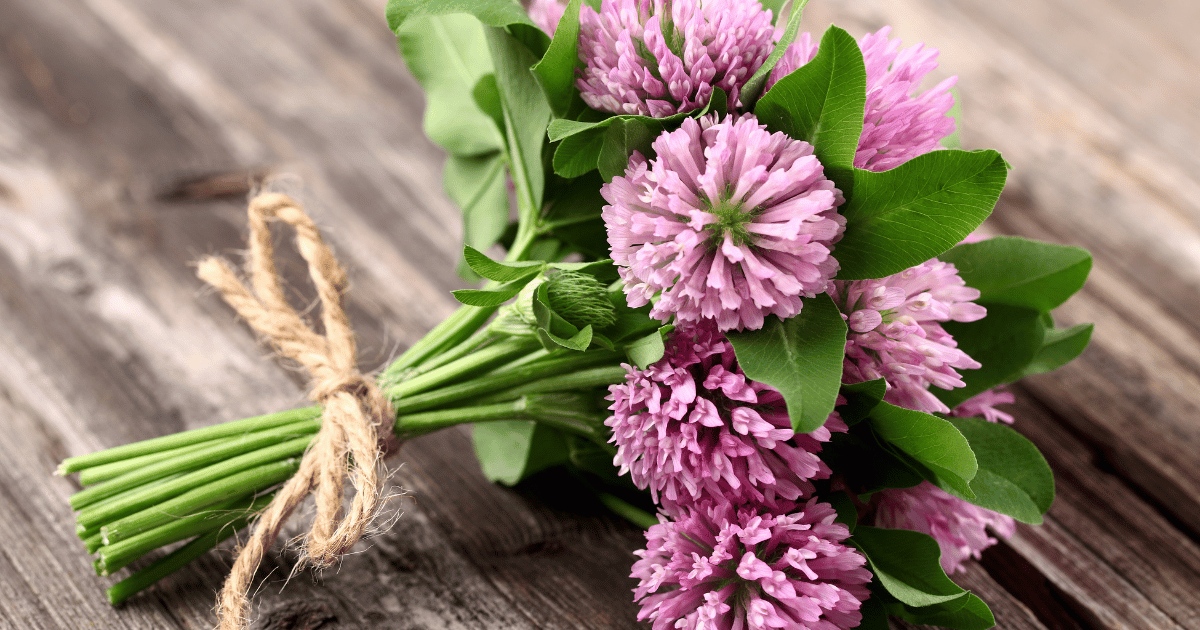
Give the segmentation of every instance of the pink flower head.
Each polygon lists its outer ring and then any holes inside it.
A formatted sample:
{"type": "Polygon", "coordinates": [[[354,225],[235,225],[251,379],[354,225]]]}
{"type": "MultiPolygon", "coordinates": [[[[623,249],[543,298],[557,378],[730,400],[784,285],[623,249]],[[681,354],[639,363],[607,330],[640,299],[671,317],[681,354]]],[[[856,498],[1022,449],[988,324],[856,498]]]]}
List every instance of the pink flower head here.
{"type": "Polygon", "coordinates": [[[1016,402],[1013,394],[1007,391],[1001,386],[980,393],[962,402],[951,411],[950,415],[956,417],[982,417],[990,422],[1003,422],[1011,425],[1014,421],[1013,415],[994,408],[998,404],[1010,404],[1016,402]]]}
{"type": "Polygon", "coordinates": [[[714,114],[697,119],[685,119],[680,129],[662,134],[652,144],[657,157],[649,161],[635,151],[624,175],[603,186],[601,192],[608,204],[602,210],[614,261],[618,264],[629,304],[636,309],[659,296],[650,316],[666,321],[673,315],[680,321],[716,320],[721,330],[761,328],[767,315],[789,318],[800,312],[803,298],[825,292],[839,265],[830,252],[844,230],[845,220],[834,210],[844,199],[825,174],[810,144],[767,131],[752,115],[728,116],[722,121],[714,114]]]}
{"type": "Polygon", "coordinates": [[[527,7],[527,12],[534,23],[545,32],[553,36],[557,26],[565,11],[566,3],[556,0],[529,0],[527,7]]]}
{"type": "Polygon", "coordinates": [[[907,529],[928,534],[938,542],[941,550],[941,566],[948,573],[959,571],[968,558],[979,558],[983,550],[995,544],[997,540],[989,536],[987,528],[1007,539],[1015,532],[1014,518],[975,505],[949,494],[926,481],[914,487],[905,489],[886,489],[878,493],[875,517],[875,524],[880,527],[895,529],[907,529]]]}
{"type": "Polygon", "coordinates": [[[809,434],[794,434],[781,393],[769,386],[748,380],[737,366],[732,346],[709,322],[697,325],[685,324],[676,329],[669,340],[663,358],[643,371],[627,366],[626,383],[610,385],[611,417],[606,421],[618,450],[614,462],[640,488],[649,488],[656,501],[661,498],[668,508],[706,498],[734,503],[773,503],[777,498],[795,500],[814,491],[809,479],[829,477],[830,471],[816,454],[834,431],[847,430],[837,413],[831,415],[826,425],[809,434]]]}
{"type": "Polygon", "coordinates": [[[599,14],[585,4],[580,15],[579,59],[585,64],[577,84],[584,101],[594,109],[615,113],[665,117],[706,105],[715,86],[725,91],[732,105],[738,102],[740,88],[762,64],[774,48],[776,37],[771,12],[752,0],[603,0],[599,14]]]}
{"type": "Polygon", "coordinates": [[[653,629],[758,630],[785,628],[792,630],[846,630],[861,623],[860,605],[869,595],[867,584],[872,578],[859,551],[840,543],[850,535],[846,525],[834,522],[836,514],[831,506],[813,499],[802,505],[786,505],[779,514],[755,506],[734,507],[726,503],[706,502],[683,510],[674,521],[663,518],[646,532],[647,549],[634,552],[641,558],[634,564],[631,576],[639,580],[634,599],[641,605],[638,620],[651,619],[653,629]]]}
{"type": "Polygon", "coordinates": [[[982,366],[956,347],[956,341],[937,323],[943,321],[971,322],[984,318],[987,310],[971,301],[979,297],[979,291],[966,286],[953,265],[934,259],[882,279],[835,282],[831,292],[849,326],[844,365],[843,382],[852,383],[884,378],[887,384],[886,402],[918,411],[949,413],[949,409],[927,390],[930,384],[946,389],[966,386],[956,369],[977,369],[982,366]]]}
{"type": "MultiPolygon", "coordinates": [[[[954,132],[955,120],[946,115],[954,105],[954,99],[949,91],[958,77],[947,78],[931,89],[918,93],[919,86],[927,74],[937,67],[937,49],[919,44],[899,51],[900,40],[888,40],[889,27],[884,27],[876,33],[864,35],[859,41],[867,72],[865,122],[854,163],[856,167],[874,171],[888,170],[912,158],[939,148],[941,140],[954,132]]],[[[811,60],[819,49],[807,32],[803,33],[787,50],[770,74],[767,89],[780,79],[811,60]]]]}

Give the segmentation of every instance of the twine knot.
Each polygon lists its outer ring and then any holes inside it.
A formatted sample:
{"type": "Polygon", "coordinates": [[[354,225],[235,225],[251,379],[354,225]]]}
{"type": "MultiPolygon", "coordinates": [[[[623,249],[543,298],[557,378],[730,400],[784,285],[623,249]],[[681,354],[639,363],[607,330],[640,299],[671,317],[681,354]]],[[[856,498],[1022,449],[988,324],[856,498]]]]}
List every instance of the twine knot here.
{"type": "Polygon", "coordinates": [[[346,275],[313,223],[296,201],[281,193],[263,193],[251,200],[248,210],[250,228],[248,269],[250,289],[241,281],[228,260],[210,256],[200,260],[197,273],[201,279],[218,289],[227,303],[283,355],[301,364],[312,377],[310,398],[324,407],[320,431],[303,457],[296,474],[287,481],[257,519],[250,538],[240,550],[218,600],[219,630],[234,630],[244,627],[249,602],[247,593],[257,567],[287,518],[310,493],[315,495],[316,517],[301,549],[301,562],[321,568],[331,565],[361,538],[384,503],[378,463],[386,448],[378,434],[390,436],[391,408],[377,385],[357,371],[355,339],[342,306],[342,293],[346,286],[346,275]],[[321,302],[325,336],[315,333],[286,301],[274,263],[269,222],[277,220],[288,224],[296,231],[296,246],[305,261],[321,302]],[[352,502],[340,520],[344,480],[349,475],[354,491],[352,502]]]}

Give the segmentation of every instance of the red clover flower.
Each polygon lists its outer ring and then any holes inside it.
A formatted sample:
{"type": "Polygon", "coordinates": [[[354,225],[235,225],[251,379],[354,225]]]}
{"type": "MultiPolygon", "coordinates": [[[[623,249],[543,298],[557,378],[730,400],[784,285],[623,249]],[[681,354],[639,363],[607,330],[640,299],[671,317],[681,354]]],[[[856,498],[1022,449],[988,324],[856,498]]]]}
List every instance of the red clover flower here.
{"type": "Polygon", "coordinates": [[[851,384],[883,377],[887,384],[886,401],[905,408],[931,413],[947,413],[951,410],[927,390],[931,384],[946,389],[965,386],[956,369],[978,369],[981,365],[957,348],[956,342],[938,323],[944,321],[970,322],[984,318],[987,310],[971,301],[980,296],[979,290],[966,286],[953,264],[932,260],[879,280],[835,281],[831,294],[849,324],[843,381],[851,384]]]}
{"type": "Polygon", "coordinates": [[[870,572],[864,567],[866,560],[858,551],[841,543],[851,534],[845,524],[835,522],[836,513],[830,505],[813,499],[804,504],[783,505],[778,513],[759,507],[706,502],[682,510],[673,521],[660,516],[660,523],[646,531],[647,549],[639,551],[631,576],[639,580],[634,597],[642,607],[638,619],[650,619],[654,630],[676,628],[692,630],[763,630],[781,628],[800,630],[846,630],[861,623],[860,605],[869,595],[870,572]]]}
{"type": "Polygon", "coordinates": [[[773,51],[777,38],[771,12],[752,0],[603,0],[599,14],[585,4],[580,15],[579,59],[585,64],[577,84],[584,101],[594,109],[615,113],[664,117],[707,105],[714,88],[725,90],[731,104],[737,104],[741,87],[773,51]]]}
{"type": "Polygon", "coordinates": [[[626,382],[610,386],[613,414],[607,421],[618,449],[614,462],[640,489],[649,487],[655,500],[670,506],[708,499],[735,503],[773,503],[776,499],[795,500],[813,492],[812,479],[829,477],[829,469],[816,454],[834,431],[847,430],[837,413],[831,415],[826,425],[809,434],[794,434],[781,393],[769,386],[746,379],[736,363],[732,346],[710,323],[681,325],[671,335],[663,358],[643,371],[627,366],[626,382]]]}
{"type": "Polygon", "coordinates": [[[714,115],[685,120],[678,130],[663,133],[652,144],[657,157],[649,161],[635,151],[623,176],[616,177],[600,190],[608,204],[602,210],[614,261],[619,267],[629,305],[638,308],[657,298],[650,316],[666,321],[673,316],[680,322],[714,319],[721,330],[761,328],[767,315],[789,318],[800,312],[803,299],[826,291],[839,265],[830,252],[844,230],[845,220],[835,210],[843,196],[825,176],[810,144],[768,131],[750,114],[719,119],[714,115]]]}

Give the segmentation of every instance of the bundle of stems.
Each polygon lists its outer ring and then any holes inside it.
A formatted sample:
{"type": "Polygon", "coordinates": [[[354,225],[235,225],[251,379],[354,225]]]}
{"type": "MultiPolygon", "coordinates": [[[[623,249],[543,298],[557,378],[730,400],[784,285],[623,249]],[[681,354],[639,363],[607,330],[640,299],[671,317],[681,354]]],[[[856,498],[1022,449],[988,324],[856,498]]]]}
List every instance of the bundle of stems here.
{"type": "MultiPolygon", "coordinates": [[[[96,574],[109,575],[155,550],[188,539],[192,540],[107,589],[114,606],[197,558],[245,526],[271,500],[272,492],[292,475],[320,426],[321,408],[314,406],[254,417],[139,442],[63,461],[58,474],[79,473],[83,489],[69,499],[77,514],[77,533],[95,559],[96,574]]],[[[379,377],[381,387],[395,411],[394,435],[403,440],[459,424],[503,420],[531,420],[574,434],[608,449],[598,389],[625,378],[621,352],[597,349],[586,352],[544,349],[535,338],[495,334],[482,326],[496,309],[464,306],[401,356],[379,377]]]]}

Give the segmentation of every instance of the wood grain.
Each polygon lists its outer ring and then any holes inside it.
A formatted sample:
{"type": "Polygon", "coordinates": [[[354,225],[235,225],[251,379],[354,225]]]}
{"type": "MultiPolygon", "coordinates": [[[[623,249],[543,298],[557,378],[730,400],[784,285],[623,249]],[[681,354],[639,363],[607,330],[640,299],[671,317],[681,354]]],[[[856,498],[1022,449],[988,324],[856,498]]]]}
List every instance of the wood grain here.
{"type": "Polygon", "coordinates": [[[1107,627],[1119,627],[1112,619],[1137,627],[1136,619],[1160,619],[1160,613],[1182,628],[1200,627],[1200,595],[1190,585],[1200,579],[1200,546],[1145,500],[1107,465],[1102,454],[1064,428],[1047,410],[1026,397],[1015,409],[1025,433],[1045,453],[1056,475],[1057,497],[1048,517],[1054,521],[1045,527],[1024,527],[1010,545],[1037,566],[1059,589],[1077,598],[1074,605],[1088,609],[1090,615],[1105,621],[1107,627]],[[1025,553],[1026,548],[1071,549],[1070,553],[1025,553]],[[1092,580],[1104,580],[1103,589],[1087,587],[1092,580]]]}
{"type": "MultiPolygon", "coordinates": [[[[293,174],[282,184],[304,199],[351,272],[349,314],[362,339],[362,369],[376,369],[451,311],[460,226],[439,185],[441,154],[421,134],[422,95],[395,53],[379,0],[160,3],[152,0],[9,0],[0,9],[0,459],[0,628],[197,628],[210,626],[212,599],[228,565],[228,554],[213,553],[120,609],[111,609],[74,533],[65,499],[76,487],[50,474],[61,457],[302,403],[303,378],[266,356],[246,329],[194,278],[190,262],[201,254],[242,248],[243,193],[265,177],[293,174]]],[[[1163,0],[1151,10],[1114,1],[858,0],[809,4],[805,28],[818,32],[832,19],[857,34],[892,23],[895,36],[941,47],[944,74],[959,74],[967,146],[999,148],[1016,169],[988,229],[1088,247],[1097,256],[1086,290],[1056,313],[1062,323],[1098,322],[1093,347],[1075,364],[1022,386],[1017,425],[1046,452],[1058,478],[1059,496],[1045,526],[1022,530],[955,578],[993,605],[1001,629],[1043,630],[1200,628],[1200,284],[1200,98],[1197,5],[1187,0],[1163,0]]],[[[581,501],[556,500],[552,478],[513,491],[487,483],[471,459],[466,433],[454,430],[409,443],[398,460],[392,487],[407,490],[398,522],[318,580],[304,573],[283,584],[294,559],[287,551],[266,565],[257,601],[258,628],[637,628],[628,570],[641,533],[581,501]]],[[[309,303],[301,267],[293,256],[282,264],[299,306],[309,303]]]]}

